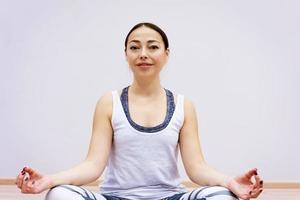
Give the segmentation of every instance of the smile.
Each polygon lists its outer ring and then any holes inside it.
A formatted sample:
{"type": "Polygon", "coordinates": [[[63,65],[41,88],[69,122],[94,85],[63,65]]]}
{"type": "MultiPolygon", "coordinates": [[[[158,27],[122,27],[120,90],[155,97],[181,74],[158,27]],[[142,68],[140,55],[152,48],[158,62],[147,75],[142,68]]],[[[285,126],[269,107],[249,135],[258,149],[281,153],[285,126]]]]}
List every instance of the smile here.
{"type": "Polygon", "coordinates": [[[154,64],[146,63],[138,63],[137,66],[147,67],[148,66],[152,66],[154,64]]]}

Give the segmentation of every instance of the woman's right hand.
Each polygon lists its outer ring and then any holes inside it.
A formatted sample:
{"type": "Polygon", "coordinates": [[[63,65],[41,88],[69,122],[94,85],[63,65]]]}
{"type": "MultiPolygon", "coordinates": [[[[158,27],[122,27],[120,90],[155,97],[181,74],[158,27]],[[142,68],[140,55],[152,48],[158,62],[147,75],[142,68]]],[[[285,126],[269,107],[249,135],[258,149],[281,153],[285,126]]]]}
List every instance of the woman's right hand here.
{"type": "Polygon", "coordinates": [[[54,186],[53,183],[52,179],[49,176],[41,174],[40,172],[29,167],[24,167],[23,169],[17,177],[16,180],[16,184],[23,194],[24,193],[28,193],[35,194],[40,193],[54,186]]]}

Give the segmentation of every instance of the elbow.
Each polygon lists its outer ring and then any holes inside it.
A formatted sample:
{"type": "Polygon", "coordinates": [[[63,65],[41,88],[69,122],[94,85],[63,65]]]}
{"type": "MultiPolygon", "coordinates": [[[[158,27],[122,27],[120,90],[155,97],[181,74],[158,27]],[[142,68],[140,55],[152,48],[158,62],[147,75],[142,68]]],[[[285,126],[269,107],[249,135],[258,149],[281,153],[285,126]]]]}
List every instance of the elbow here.
{"type": "Polygon", "coordinates": [[[205,162],[200,162],[202,163],[197,163],[189,167],[188,167],[186,171],[188,176],[191,181],[198,184],[201,179],[202,179],[201,176],[200,178],[201,174],[205,173],[205,168],[206,170],[207,166],[205,162]]]}
{"type": "Polygon", "coordinates": [[[95,162],[88,160],[85,161],[88,166],[89,174],[89,180],[90,178],[89,182],[92,182],[97,180],[101,175],[104,170],[104,167],[103,167],[95,162]]]}
{"type": "Polygon", "coordinates": [[[104,170],[105,166],[101,166],[100,164],[100,167],[97,163],[93,162],[92,163],[93,168],[92,166],[94,173],[93,172],[94,176],[94,180],[98,179],[102,174],[104,170]]]}

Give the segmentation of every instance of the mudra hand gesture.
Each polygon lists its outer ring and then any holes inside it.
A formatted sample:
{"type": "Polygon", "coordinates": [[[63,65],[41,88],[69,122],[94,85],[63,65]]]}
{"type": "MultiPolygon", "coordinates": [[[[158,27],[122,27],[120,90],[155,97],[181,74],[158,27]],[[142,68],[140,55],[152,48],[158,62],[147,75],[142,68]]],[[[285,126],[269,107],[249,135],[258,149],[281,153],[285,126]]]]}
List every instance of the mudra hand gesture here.
{"type": "Polygon", "coordinates": [[[17,177],[16,180],[16,185],[20,188],[22,193],[29,193],[33,194],[40,193],[46,190],[51,188],[52,182],[51,178],[42,174],[36,170],[33,169],[29,167],[24,167],[23,169],[17,177]]]}
{"type": "Polygon", "coordinates": [[[256,168],[250,170],[244,174],[235,177],[230,180],[228,184],[228,188],[240,198],[244,200],[248,200],[252,198],[257,198],[259,194],[263,191],[263,180],[261,180],[257,172],[256,168]]]}

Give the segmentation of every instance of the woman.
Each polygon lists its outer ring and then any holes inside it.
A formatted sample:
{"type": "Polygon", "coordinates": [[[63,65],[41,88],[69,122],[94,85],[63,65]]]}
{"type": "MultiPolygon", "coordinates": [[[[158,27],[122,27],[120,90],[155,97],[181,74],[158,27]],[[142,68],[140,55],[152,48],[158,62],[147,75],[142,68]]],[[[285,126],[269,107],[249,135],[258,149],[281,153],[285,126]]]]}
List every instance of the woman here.
{"type": "Polygon", "coordinates": [[[170,91],[162,87],[160,80],[160,72],[168,59],[170,50],[167,37],[163,31],[155,25],[150,23],[140,23],[133,27],[129,32],[125,40],[125,56],[134,76],[132,84],[119,91],[110,92],[101,97],[97,104],[94,116],[92,136],[87,157],[80,165],[53,175],[44,175],[29,167],[25,167],[16,179],[16,183],[23,193],[39,193],[51,188],[46,197],[47,200],[80,199],[109,199],[156,200],[160,199],[177,200],[198,199],[231,200],[239,198],[246,200],[257,197],[262,191],[262,181],[257,173],[257,169],[252,169],[242,175],[235,177],[229,177],[218,172],[207,165],[203,157],[199,143],[196,113],[192,102],[181,95],[175,95],[170,91]],[[179,147],[185,169],[190,179],[200,185],[207,185],[189,192],[180,186],[180,179],[177,167],[177,156],[179,147]],[[100,194],[85,190],[79,186],[95,181],[102,173],[107,165],[107,172],[101,187],[100,194]]]}

